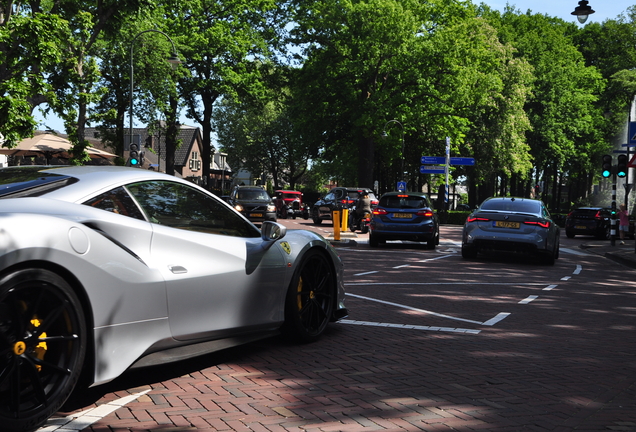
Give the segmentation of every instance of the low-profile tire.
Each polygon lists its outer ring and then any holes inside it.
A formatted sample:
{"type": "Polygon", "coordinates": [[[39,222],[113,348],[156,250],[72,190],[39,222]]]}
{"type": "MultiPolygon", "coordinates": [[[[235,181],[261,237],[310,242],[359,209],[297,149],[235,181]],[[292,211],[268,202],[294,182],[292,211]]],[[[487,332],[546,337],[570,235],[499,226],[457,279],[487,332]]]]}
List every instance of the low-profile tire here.
{"type": "Polygon", "coordinates": [[[316,340],[321,336],[332,317],[337,289],[336,276],[327,256],[321,251],[313,249],[307,252],[296,270],[287,293],[285,308],[285,322],[282,330],[294,339],[301,342],[311,342],[316,340]]]}
{"type": "Polygon", "coordinates": [[[77,384],[86,353],[87,335],[85,319],[79,299],[68,283],[58,275],[45,269],[22,269],[4,276],[0,281],[0,423],[4,432],[32,431],[40,426],[63,405],[77,384]]]}
{"type": "Polygon", "coordinates": [[[608,226],[604,228],[603,232],[599,233],[596,237],[597,239],[604,240],[610,240],[611,238],[611,226],[608,226]]]}
{"type": "Polygon", "coordinates": [[[462,245],[461,254],[462,252],[462,257],[466,259],[473,259],[477,256],[477,252],[476,248],[472,246],[462,245]]]}
{"type": "Polygon", "coordinates": [[[427,248],[430,250],[434,250],[439,243],[439,231],[437,231],[431,239],[427,241],[427,248]]]}
{"type": "Polygon", "coordinates": [[[377,237],[377,236],[372,233],[369,236],[369,243],[370,247],[376,247],[379,245],[379,241],[377,237]]]}
{"type": "Polygon", "coordinates": [[[319,218],[317,211],[314,211],[312,215],[312,220],[315,225],[319,225],[322,224],[322,219],[319,218]]]}
{"type": "Polygon", "coordinates": [[[555,264],[556,256],[555,250],[550,253],[545,254],[542,256],[542,260],[545,265],[547,265],[551,266],[555,264]]]}

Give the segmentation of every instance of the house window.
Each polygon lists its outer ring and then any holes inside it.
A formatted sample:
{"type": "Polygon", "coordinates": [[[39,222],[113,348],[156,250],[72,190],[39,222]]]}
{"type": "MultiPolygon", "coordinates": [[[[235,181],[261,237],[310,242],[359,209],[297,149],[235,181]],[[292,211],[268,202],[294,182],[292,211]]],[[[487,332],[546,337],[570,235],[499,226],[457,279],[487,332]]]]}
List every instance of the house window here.
{"type": "Polygon", "coordinates": [[[200,161],[198,152],[191,152],[191,157],[189,161],[189,169],[192,171],[197,171],[201,169],[201,159],[200,161]]]}

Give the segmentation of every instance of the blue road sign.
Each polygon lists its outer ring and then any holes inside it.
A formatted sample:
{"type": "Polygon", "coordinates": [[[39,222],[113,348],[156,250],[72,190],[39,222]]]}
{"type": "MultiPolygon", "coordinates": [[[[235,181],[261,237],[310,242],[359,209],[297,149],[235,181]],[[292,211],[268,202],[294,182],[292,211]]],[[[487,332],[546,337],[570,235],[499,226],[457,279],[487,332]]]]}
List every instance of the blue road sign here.
{"type": "Polygon", "coordinates": [[[450,157],[450,164],[453,165],[467,165],[474,166],[475,164],[475,160],[474,158],[464,157],[450,157]]]}
{"type": "Polygon", "coordinates": [[[636,122],[632,121],[629,124],[629,129],[628,144],[636,144],[636,122]]]}
{"type": "Polygon", "coordinates": [[[430,156],[422,156],[421,159],[421,164],[445,164],[446,162],[446,158],[444,157],[430,156]]]}
{"type": "Polygon", "coordinates": [[[424,165],[420,167],[420,173],[425,174],[444,174],[445,172],[445,166],[424,166],[424,165]]]}
{"type": "Polygon", "coordinates": [[[397,182],[397,191],[403,192],[406,191],[406,182],[402,181],[398,181],[400,182],[397,182]]]}

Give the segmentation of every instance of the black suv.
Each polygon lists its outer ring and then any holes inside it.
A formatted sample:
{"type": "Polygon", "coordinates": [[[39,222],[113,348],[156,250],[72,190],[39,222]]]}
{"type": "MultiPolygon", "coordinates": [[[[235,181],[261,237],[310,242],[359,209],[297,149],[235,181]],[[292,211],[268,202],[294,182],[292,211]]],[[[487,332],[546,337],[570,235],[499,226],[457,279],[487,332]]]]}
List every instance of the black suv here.
{"type": "MultiPolygon", "coordinates": [[[[584,207],[575,209],[567,215],[565,225],[566,237],[573,238],[577,235],[583,235],[594,236],[599,239],[609,239],[611,235],[611,209],[599,207],[584,207]]],[[[616,222],[616,228],[618,231],[618,219],[616,222]]]]}
{"type": "Polygon", "coordinates": [[[276,208],[270,196],[263,188],[256,186],[236,186],[232,191],[228,200],[229,204],[252,222],[276,221],[276,208]]]}
{"type": "Polygon", "coordinates": [[[378,205],[378,200],[372,190],[367,188],[347,187],[335,187],[315,203],[312,209],[311,216],[314,224],[319,225],[324,220],[332,220],[332,211],[350,207],[355,205],[362,191],[366,191],[370,198],[372,207],[378,205]]]}

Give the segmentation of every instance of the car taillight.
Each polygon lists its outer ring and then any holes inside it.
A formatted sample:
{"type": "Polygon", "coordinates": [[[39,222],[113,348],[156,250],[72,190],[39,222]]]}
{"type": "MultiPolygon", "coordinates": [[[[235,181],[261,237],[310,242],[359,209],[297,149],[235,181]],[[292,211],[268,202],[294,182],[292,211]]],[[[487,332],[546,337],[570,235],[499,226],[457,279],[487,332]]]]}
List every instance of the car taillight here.
{"type": "Polygon", "coordinates": [[[550,221],[526,221],[523,223],[531,225],[537,225],[544,228],[549,228],[551,224],[550,225],[550,221]]]}
{"type": "Polygon", "coordinates": [[[598,210],[594,217],[596,219],[602,219],[603,217],[601,216],[601,212],[599,211],[598,210]]]}
{"type": "Polygon", "coordinates": [[[372,200],[371,203],[372,206],[377,206],[379,203],[379,201],[377,200],[372,200]]]}
{"type": "Polygon", "coordinates": [[[386,215],[388,213],[385,209],[381,208],[377,208],[373,210],[373,214],[376,215],[386,215]]]}
{"type": "Polygon", "coordinates": [[[433,217],[434,213],[430,210],[419,210],[416,215],[418,216],[429,217],[433,217]]]}
{"type": "Polygon", "coordinates": [[[488,221],[491,219],[479,217],[470,217],[470,215],[467,219],[467,222],[483,221],[488,221]]]}

